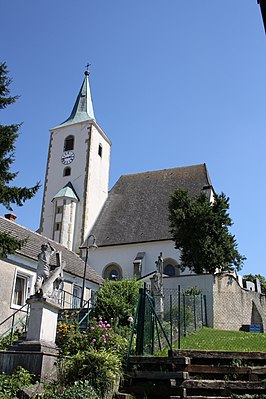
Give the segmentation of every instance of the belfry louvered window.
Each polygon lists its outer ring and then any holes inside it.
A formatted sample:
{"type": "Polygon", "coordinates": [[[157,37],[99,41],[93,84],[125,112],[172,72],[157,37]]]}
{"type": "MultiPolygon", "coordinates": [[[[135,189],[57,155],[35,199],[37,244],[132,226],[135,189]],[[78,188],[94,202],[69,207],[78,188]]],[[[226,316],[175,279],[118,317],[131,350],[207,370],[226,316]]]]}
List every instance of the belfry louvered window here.
{"type": "Polygon", "coordinates": [[[73,150],[74,148],[74,137],[75,136],[71,135],[67,137],[66,138],[64,144],[64,151],[66,151],[73,150]]]}

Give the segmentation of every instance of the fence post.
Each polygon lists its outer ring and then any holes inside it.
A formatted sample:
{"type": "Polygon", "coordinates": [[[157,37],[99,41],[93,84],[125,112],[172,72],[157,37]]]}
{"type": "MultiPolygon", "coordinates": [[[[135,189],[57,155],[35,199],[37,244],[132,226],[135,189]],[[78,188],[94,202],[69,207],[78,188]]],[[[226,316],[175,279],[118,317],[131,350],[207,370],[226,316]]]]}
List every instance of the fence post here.
{"type": "Polygon", "coordinates": [[[187,330],[186,331],[187,326],[186,321],[186,296],[183,292],[183,332],[184,336],[186,336],[187,330]]]}
{"type": "Polygon", "coordinates": [[[193,298],[193,303],[194,319],[194,329],[196,332],[197,328],[197,324],[196,311],[196,297],[194,293],[193,298]]]}
{"type": "Polygon", "coordinates": [[[204,323],[203,316],[203,296],[201,292],[200,296],[201,300],[200,298],[201,312],[201,325],[203,328],[204,323]]]}
{"type": "Polygon", "coordinates": [[[171,330],[170,332],[171,336],[170,334],[170,340],[171,346],[172,348],[173,336],[173,329],[172,314],[172,295],[170,295],[170,326],[171,330]]]}
{"type": "Polygon", "coordinates": [[[136,348],[136,354],[139,355],[143,355],[144,343],[144,335],[145,315],[145,309],[146,289],[146,283],[144,283],[144,288],[140,288],[139,293],[140,297],[140,301],[139,306],[137,318],[137,329],[136,348]]]}
{"type": "Polygon", "coordinates": [[[181,349],[181,288],[179,284],[178,287],[178,349],[181,349]]]}
{"type": "Polygon", "coordinates": [[[204,301],[204,305],[205,317],[205,326],[207,327],[208,326],[207,319],[207,308],[206,295],[203,296],[204,301]]]}

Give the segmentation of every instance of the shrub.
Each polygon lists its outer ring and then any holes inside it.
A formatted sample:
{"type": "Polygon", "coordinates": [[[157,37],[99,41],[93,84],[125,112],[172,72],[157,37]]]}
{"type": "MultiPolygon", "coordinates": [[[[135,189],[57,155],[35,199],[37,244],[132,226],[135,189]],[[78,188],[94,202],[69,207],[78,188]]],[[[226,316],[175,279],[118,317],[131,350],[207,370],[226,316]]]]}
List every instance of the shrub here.
{"type": "Polygon", "coordinates": [[[42,396],[42,398],[47,399],[99,399],[99,397],[93,388],[89,383],[89,382],[85,380],[86,381],[75,381],[73,385],[66,388],[62,394],[56,392],[52,393],[47,393],[42,396]]]}
{"type": "Polygon", "coordinates": [[[0,375],[0,399],[5,399],[12,398],[16,397],[16,395],[21,389],[30,385],[31,385],[33,376],[26,370],[23,368],[19,366],[16,370],[12,375],[6,375],[4,374],[0,375]]]}
{"type": "MultiPolygon", "coordinates": [[[[101,318],[97,320],[95,318],[91,320],[88,328],[82,332],[79,331],[78,327],[74,324],[59,323],[57,334],[57,343],[63,355],[71,355],[75,354],[79,351],[86,351],[90,349],[101,350],[103,349],[108,350],[113,350],[122,359],[126,354],[129,343],[128,338],[118,335],[113,329],[112,325],[107,320],[103,321],[101,318]]],[[[129,329],[126,326],[125,328],[128,334],[129,329]]]]}
{"type": "Polygon", "coordinates": [[[140,283],[135,280],[121,280],[119,281],[107,280],[97,293],[96,306],[95,304],[94,315],[97,317],[102,317],[104,321],[112,319],[117,322],[117,325],[128,325],[128,317],[134,315],[135,310],[138,299],[140,283]]]}
{"type": "Polygon", "coordinates": [[[122,370],[122,363],[120,358],[116,354],[103,350],[99,352],[92,348],[82,352],[81,351],[67,359],[63,359],[60,364],[60,374],[62,379],[65,384],[69,384],[74,383],[79,380],[84,381],[86,380],[96,391],[101,397],[104,397],[106,393],[112,391],[118,376],[121,376],[122,370]]]}
{"type": "MultiPolygon", "coordinates": [[[[5,350],[10,346],[11,342],[11,333],[10,333],[4,337],[0,340],[0,350],[5,350]]],[[[12,343],[14,343],[18,341],[23,333],[22,328],[21,330],[17,329],[13,332],[12,343]]]]}

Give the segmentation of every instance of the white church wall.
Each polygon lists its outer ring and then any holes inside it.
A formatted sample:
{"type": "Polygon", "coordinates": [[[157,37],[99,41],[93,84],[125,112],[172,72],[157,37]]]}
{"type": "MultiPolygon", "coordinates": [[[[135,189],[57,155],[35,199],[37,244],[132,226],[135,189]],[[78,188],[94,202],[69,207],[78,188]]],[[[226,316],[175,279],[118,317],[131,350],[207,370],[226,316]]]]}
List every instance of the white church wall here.
{"type": "MultiPolygon", "coordinates": [[[[180,254],[179,250],[174,248],[173,241],[167,240],[168,241],[148,242],[133,244],[121,245],[106,247],[100,247],[89,254],[89,263],[102,277],[105,267],[113,263],[117,264],[121,267],[123,275],[121,276],[124,278],[132,278],[134,273],[133,262],[135,259],[138,252],[145,252],[145,254],[142,265],[142,271],[141,275],[144,276],[154,271],[156,268],[155,262],[162,251],[163,258],[170,258],[174,260],[178,263],[180,254]]],[[[185,271],[186,275],[191,272],[185,271]]]]}
{"type": "Polygon", "coordinates": [[[92,227],[108,195],[109,176],[110,160],[110,145],[94,125],[92,125],[91,130],[88,171],[88,181],[87,192],[85,193],[86,201],[90,205],[84,215],[84,234],[81,241],[84,241],[92,227]],[[101,154],[99,154],[99,145],[101,148],[101,154]]]}

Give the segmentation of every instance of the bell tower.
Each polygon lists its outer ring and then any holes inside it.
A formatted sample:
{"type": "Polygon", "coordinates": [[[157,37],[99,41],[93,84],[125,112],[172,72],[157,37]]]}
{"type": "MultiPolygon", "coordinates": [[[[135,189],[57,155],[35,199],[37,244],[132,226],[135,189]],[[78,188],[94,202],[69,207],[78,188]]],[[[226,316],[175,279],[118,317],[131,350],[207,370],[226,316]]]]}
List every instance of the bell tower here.
{"type": "Polygon", "coordinates": [[[58,126],[50,130],[50,137],[42,208],[40,226],[40,233],[65,245],[68,249],[78,252],[78,248],[85,239],[93,225],[108,195],[110,156],[111,142],[97,123],[94,114],[89,82],[89,71],[85,71],[84,80],[69,118],[58,126]]]}

